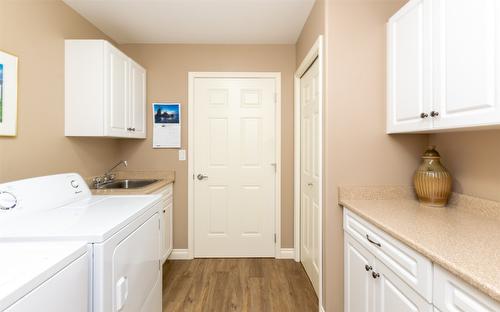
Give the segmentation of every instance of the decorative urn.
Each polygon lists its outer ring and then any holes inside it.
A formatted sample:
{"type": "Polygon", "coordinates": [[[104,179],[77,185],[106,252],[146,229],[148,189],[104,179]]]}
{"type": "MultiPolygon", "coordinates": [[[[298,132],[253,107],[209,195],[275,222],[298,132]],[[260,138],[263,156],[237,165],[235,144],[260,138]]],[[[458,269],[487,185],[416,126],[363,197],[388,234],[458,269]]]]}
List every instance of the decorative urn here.
{"type": "Polygon", "coordinates": [[[429,146],[422,156],[422,162],[416,171],[414,177],[414,184],[417,195],[421,203],[430,206],[441,207],[445,206],[451,193],[452,183],[452,179],[450,174],[440,161],[440,154],[436,151],[435,146],[429,146]]]}

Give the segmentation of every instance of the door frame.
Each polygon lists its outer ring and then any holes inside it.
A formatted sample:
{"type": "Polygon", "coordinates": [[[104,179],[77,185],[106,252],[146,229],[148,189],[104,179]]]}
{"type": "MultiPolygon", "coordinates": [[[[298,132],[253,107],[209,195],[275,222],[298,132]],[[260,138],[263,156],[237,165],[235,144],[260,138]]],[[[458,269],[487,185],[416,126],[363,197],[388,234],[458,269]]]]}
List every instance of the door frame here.
{"type": "Polygon", "coordinates": [[[301,220],[301,209],[300,205],[301,191],[301,126],[301,112],[300,105],[301,100],[300,79],[314,62],[317,60],[319,69],[319,79],[318,83],[319,95],[319,153],[320,157],[319,166],[319,199],[320,211],[318,223],[319,225],[318,243],[319,251],[319,289],[318,294],[319,306],[319,310],[323,311],[322,303],[323,301],[323,216],[324,212],[323,201],[323,159],[324,155],[323,146],[324,130],[323,125],[324,97],[323,93],[324,83],[324,63],[323,36],[320,35],[304,58],[294,75],[294,158],[294,239],[295,253],[294,258],[296,262],[300,262],[301,220]]]}
{"type": "Polygon", "coordinates": [[[274,210],[276,240],[275,245],[275,258],[279,257],[281,253],[281,156],[281,72],[188,72],[188,169],[188,242],[187,259],[194,259],[194,250],[195,246],[194,237],[194,159],[195,152],[194,145],[194,131],[195,127],[194,118],[194,113],[196,108],[194,102],[194,83],[196,78],[247,78],[252,79],[267,78],[271,78],[275,79],[275,129],[276,151],[275,149],[276,161],[275,192],[275,212],[274,210]]]}

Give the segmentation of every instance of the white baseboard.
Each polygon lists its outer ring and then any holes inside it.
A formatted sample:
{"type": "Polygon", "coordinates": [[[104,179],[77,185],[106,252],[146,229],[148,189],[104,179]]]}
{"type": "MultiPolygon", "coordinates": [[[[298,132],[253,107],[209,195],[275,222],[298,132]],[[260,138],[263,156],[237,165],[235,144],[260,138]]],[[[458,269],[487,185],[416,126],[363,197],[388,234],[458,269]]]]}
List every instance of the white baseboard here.
{"type": "Polygon", "coordinates": [[[277,256],[276,254],[276,259],[294,259],[295,257],[295,249],[293,248],[282,248],[281,247],[280,252],[277,256]]]}
{"type": "Polygon", "coordinates": [[[171,260],[190,260],[189,253],[188,249],[173,249],[168,259],[171,260]]]}
{"type": "MultiPolygon", "coordinates": [[[[171,260],[190,260],[189,253],[188,249],[173,249],[168,259],[171,260]]],[[[281,248],[280,252],[277,256],[276,254],[276,259],[294,259],[295,253],[295,252],[294,248],[281,248]]]]}
{"type": "Polygon", "coordinates": [[[324,308],[321,304],[320,307],[320,312],[325,312],[324,308]]]}

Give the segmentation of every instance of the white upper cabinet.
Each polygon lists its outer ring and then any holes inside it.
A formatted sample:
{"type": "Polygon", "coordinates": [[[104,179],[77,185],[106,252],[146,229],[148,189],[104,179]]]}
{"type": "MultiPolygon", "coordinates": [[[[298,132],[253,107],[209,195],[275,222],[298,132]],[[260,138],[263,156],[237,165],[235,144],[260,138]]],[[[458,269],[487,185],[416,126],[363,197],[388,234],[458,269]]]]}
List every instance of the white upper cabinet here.
{"type": "Polygon", "coordinates": [[[500,93],[500,2],[496,0],[412,0],[389,20],[388,27],[388,88],[387,133],[410,132],[428,132],[485,126],[494,127],[500,126],[500,93]]]}
{"type": "Polygon", "coordinates": [[[431,45],[424,39],[428,37],[429,27],[428,20],[430,16],[427,12],[430,8],[431,2],[427,0],[417,0],[409,3],[390,19],[388,26],[388,92],[387,97],[388,103],[387,128],[388,132],[401,132],[416,131],[431,127],[431,119],[423,118],[431,109],[430,64],[431,45]]]}
{"type": "Polygon", "coordinates": [[[128,130],[129,126],[128,117],[130,103],[129,92],[130,85],[129,82],[129,66],[128,57],[116,49],[106,44],[105,53],[105,65],[107,70],[105,70],[105,82],[109,86],[105,89],[107,97],[106,101],[109,105],[103,105],[106,112],[108,128],[104,130],[107,130],[107,136],[120,137],[124,137],[128,136],[128,130]]]}
{"type": "Polygon", "coordinates": [[[434,50],[434,90],[435,96],[434,111],[440,113],[434,122],[434,128],[443,129],[494,124],[500,125],[500,79],[499,62],[500,52],[499,48],[500,40],[499,34],[500,28],[499,10],[500,6],[498,0],[433,0],[434,50]]]}
{"type": "Polygon", "coordinates": [[[65,45],[65,136],[90,136],[124,138],[146,138],[146,70],[108,42],[103,40],[66,40],[65,45]]]}
{"type": "Polygon", "coordinates": [[[143,138],[146,137],[146,71],[139,65],[132,61],[131,64],[131,68],[130,72],[131,76],[130,82],[131,80],[131,106],[129,119],[129,123],[131,126],[131,136],[139,138],[143,138]]]}

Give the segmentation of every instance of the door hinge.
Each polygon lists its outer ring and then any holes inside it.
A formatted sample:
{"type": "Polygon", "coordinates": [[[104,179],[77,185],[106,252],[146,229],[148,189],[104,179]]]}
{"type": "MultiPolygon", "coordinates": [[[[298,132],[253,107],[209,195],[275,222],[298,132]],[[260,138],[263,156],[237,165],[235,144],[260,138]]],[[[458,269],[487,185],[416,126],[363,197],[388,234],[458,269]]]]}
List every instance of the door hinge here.
{"type": "Polygon", "coordinates": [[[161,260],[158,260],[158,269],[160,272],[161,268],[161,260]]]}
{"type": "Polygon", "coordinates": [[[274,237],[274,242],[276,245],[277,240],[277,236],[275,232],[274,237]]]}

